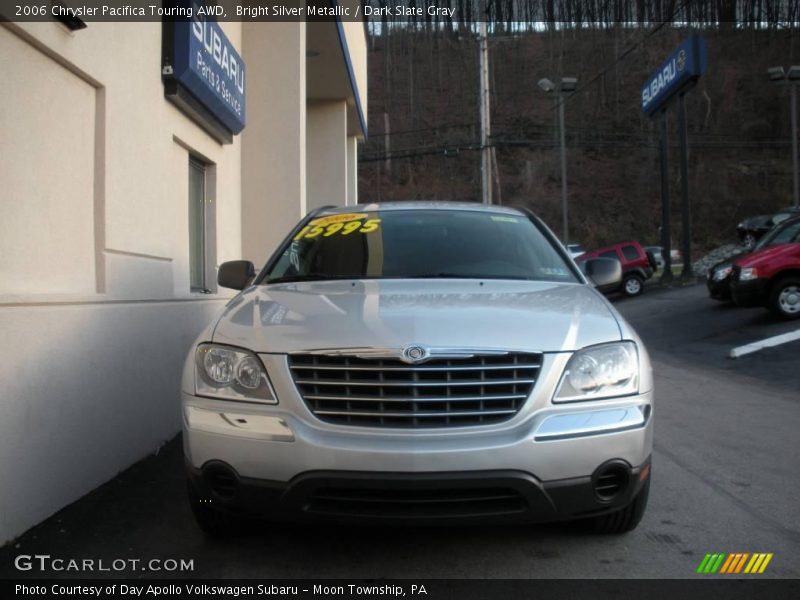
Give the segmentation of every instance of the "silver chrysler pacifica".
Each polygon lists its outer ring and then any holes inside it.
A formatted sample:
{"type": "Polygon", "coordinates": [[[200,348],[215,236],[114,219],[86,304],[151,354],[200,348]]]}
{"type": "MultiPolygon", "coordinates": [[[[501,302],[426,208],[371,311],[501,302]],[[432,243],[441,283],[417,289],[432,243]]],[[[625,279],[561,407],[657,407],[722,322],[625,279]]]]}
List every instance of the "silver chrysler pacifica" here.
{"type": "Polygon", "coordinates": [[[652,433],[653,382],[648,354],[636,333],[595,289],[621,279],[619,262],[605,258],[587,260],[580,270],[550,230],[529,211],[467,203],[405,202],[318,209],[299,222],[258,274],[247,260],[221,264],[218,285],[240,290],[191,348],[182,377],[183,440],[191,506],[201,528],[214,535],[226,534],[251,519],[420,523],[580,520],[600,532],[617,533],[634,529],[644,514],[649,492],[652,433]]]}

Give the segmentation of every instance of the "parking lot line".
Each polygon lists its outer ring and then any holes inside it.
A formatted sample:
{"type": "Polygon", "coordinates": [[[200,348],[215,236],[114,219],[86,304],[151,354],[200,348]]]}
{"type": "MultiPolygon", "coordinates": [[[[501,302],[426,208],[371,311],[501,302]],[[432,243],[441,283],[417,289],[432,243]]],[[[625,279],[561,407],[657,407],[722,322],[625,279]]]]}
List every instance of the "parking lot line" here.
{"type": "Polygon", "coordinates": [[[797,340],[800,340],[800,329],[794,331],[768,338],[748,344],[733,348],[729,354],[730,358],[737,358],[769,347],[773,347],[797,340]]]}

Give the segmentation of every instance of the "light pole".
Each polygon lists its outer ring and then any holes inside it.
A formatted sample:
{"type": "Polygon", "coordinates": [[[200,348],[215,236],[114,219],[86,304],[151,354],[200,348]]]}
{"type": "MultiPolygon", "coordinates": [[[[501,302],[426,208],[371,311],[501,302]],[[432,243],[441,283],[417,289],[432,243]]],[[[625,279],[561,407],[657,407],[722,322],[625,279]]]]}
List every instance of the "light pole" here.
{"type": "Polygon", "coordinates": [[[566,245],[569,241],[568,216],[568,194],[567,185],[566,162],[565,121],[564,95],[568,93],[574,92],[577,86],[577,79],[572,77],[565,77],[561,79],[561,87],[557,89],[555,84],[549,79],[545,78],[539,80],[538,85],[545,93],[555,93],[559,112],[559,126],[562,196],[562,202],[563,234],[562,243],[566,245]]]}
{"type": "Polygon", "coordinates": [[[482,17],[479,24],[479,100],[481,124],[481,172],[482,200],[483,204],[492,204],[492,166],[489,142],[491,133],[490,114],[489,63],[485,0],[481,0],[480,9],[482,17]]]}
{"type": "Polygon", "coordinates": [[[793,163],[793,202],[795,207],[800,207],[800,166],[798,162],[797,116],[797,86],[800,81],[800,66],[790,66],[787,73],[782,66],[768,68],[768,75],[771,81],[788,84],[790,89],[790,104],[791,126],[792,149],[793,163]]]}

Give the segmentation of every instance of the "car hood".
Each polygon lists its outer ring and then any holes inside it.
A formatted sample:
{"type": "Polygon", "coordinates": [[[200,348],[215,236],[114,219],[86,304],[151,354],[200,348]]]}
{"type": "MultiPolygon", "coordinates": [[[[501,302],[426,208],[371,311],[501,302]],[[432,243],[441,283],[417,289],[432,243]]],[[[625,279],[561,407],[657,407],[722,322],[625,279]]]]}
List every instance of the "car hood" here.
{"type": "Polygon", "coordinates": [[[613,311],[605,299],[587,285],[540,282],[457,280],[346,280],[338,281],[291,283],[251,287],[233,299],[222,313],[213,335],[213,341],[247,348],[259,352],[286,352],[330,348],[398,348],[414,343],[437,347],[497,348],[514,350],[563,351],[573,350],[589,345],[621,339],[620,327],[613,311]]]}
{"type": "Polygon", "coordinates": [[[740,257],[735,260],[734,264],[744,267],[757,265],[759,263],[770,261],[787,256],[800,255],[800,243],[787,243],[767,247],[755,252],[740,257]]]}

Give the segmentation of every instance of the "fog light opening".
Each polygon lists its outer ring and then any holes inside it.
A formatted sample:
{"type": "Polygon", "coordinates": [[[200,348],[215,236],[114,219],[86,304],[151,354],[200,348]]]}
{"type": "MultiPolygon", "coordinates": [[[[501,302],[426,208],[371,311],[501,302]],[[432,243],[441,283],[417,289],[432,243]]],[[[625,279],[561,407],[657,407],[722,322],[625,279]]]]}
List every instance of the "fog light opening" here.
{"type": "Polygon", "coordinates": [[[595,472],[592,478],[592,484],[594,493],[598,500],[602,502],[610,502],[624,494],[629,486],[631,478],[630,468],[627,464],[621,461],[614,461],[600,466],[595,472]]]}
{"type": "Polygon", "coordinates": [[[234,496],[238,487],[238,478],[233,469],[223,464],[212,464],[203,469],[203,478],[214,494],[223,498],[230,498],[234,496]]]}

